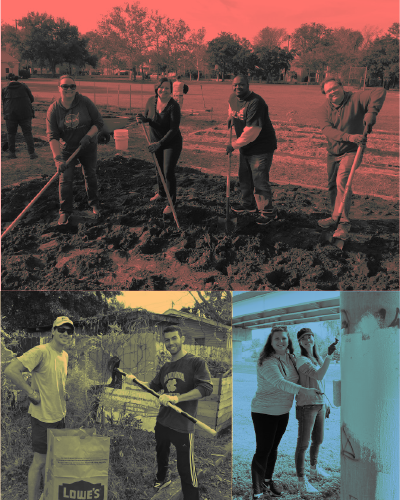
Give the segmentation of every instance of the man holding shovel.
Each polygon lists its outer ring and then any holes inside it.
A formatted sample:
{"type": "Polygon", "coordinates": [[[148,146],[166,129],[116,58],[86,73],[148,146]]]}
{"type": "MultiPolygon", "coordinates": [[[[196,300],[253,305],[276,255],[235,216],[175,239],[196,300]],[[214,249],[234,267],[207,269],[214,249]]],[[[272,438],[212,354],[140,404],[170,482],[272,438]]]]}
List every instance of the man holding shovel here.
{"type": "MultiPolygon", "coordinates": [[[[363,143],[363,133],[365,129],[370,133],[376,121],[376,116],[384,103],[386,92],[384,88],[374,88],[355,93],[345,91],[340,80],[332,76],[328,76],[321,82],[321,91],[327,98],[324,104],[320,109],[318,117],[321,129],[328,140],[328,155],[327,160],[328,186],[332,212],[331,217],[318,221],[319,226],[323,228],[335,227],[339,215],[339,208],[342,200],[346,185],[356,154],[358,146],[363,143]]],[[[339,226],[332,237],[345,240],[349,237],[350,224],[349,215],[351,204],[351,186],[343,208],[339,226]]]]}
{"type": "MultiPolygon", "coordinates": [[[[194,462],[194,423],[174,411],[168,404],[178,405],[182,410],[195,417],[197,412],[198,400],[211,394],[213,389],[210,372],[204,360],[189,353],[182,348],[185,339],[179,327],[175,326],[170,326],[164,329],[163,334],[166,349],[171,353],[171,361],[164,364],[154,379],[150,383],[140,382],[156,392],[165,390],[159,399],[161,405],[155,428],[156,449],[158,469],[154,483],[154,487],[158,490],[170,484],[171,480],[168,472],[169,454],[171,442],[177,448],[177,467],[181,480],[183,500],[199,500],[198,482],[194,462]]],[[[127,375],[126,380],[134,384],[135,375],[127,375]]]]}
{"type": "Polygon", "coordinates": [[[57,317],[53,324],[52,331],[53,337],[49,343],[36,346],[17,358],[13,359],[5,371],[5,375],[9,377],[18,388],[26,392],[31,403],[28,410],[31,416],[33,456],[33,460],[28,473],[28,500],[38,500],[39,494],[40,479],[44,471],[47,449],[47,428],[54,428],[60,429],[65,428],[66,402],[68,398],[65,387],[67,374],[68,354],[64,349],[70,346],[74,333],[74,324],[67,316],[57,317]],[[29,371],[32,375],[31,387],[26,381],[21,373],[29,371]]]}
{"type": "Polygon", "coordinates": [[[232,210],[238,213],[259,213],[258,223],[263,224],[267,223],[273,218],[272,193],[269,182],[269,173],[272,163],[274,150],[278,148],[275,132],[269,117],[267,104],[261,97],[250,90],[247,76],[239,75],[233,79],[233,93],[229,98],[229,115],[228,128],[233,124],[238,139],[226,147],[227,154],[238,148],[240,152],[239,179],[242,196],[242,201],[241,205],[232,206],[232,210]]]}

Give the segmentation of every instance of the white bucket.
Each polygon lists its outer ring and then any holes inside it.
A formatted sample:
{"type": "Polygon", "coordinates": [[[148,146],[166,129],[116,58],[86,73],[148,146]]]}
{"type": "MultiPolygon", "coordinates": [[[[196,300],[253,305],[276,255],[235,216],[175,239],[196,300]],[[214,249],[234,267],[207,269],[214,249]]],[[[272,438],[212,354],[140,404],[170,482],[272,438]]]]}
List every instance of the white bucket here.
{"type": "Polygon", "coordinates": [[[117,150],[123,150],[127,151],[128,149],[128,130],[126,129],[115,129],[114,132],[115,145],[117,150]]]}

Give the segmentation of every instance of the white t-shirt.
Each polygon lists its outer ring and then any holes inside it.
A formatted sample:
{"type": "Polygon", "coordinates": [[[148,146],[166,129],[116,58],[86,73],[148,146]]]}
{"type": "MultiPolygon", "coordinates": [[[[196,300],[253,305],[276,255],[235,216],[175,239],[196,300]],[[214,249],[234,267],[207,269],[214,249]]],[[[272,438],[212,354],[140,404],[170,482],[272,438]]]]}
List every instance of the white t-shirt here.
{"type": "Polygon", "coordinates": [[[183,94],[184,84],[184,83],[179,81],[175,81],[174,83],[173,81],[173,94],[177,94],[181,95],[183,94]]]}
{"type": "Polygon", "coordinates": [[[65,387],[67,374],[68,354],[66,351],[59,352],[52,348],[48,342],[48,344],[36,346],[17,358],[32,374],[32,389],[39,392],[41,400],[40,404],[36,405],[30,404],[28,411],[33,417],[43,422],[50,423],[62,420],[66,414],[65,387]]]}

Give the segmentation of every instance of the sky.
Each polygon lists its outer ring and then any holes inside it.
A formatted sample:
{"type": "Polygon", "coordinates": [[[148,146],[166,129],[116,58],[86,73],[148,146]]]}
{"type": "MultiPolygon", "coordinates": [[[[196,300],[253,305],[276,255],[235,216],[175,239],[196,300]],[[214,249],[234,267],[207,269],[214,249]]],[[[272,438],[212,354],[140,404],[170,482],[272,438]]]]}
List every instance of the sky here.
{"type": "MultiPolygon", "coordinates": [[[[193,2],[186,0],[141,0],[140,5],[175,20],[183,19],[193,31],[204,27],[206,31],[206,41],[213,40],[222,30],[246,38],[252,42],[255,35],[264,27],[285,28],[290,34],[303,23],[321,23],[331,28],[342,27],[361,30],[366,25],[379,27],[385,32],[395,22],[399,22],[399,0],[386,0],[380,3],[375,0],[317,0],[289,1],[284,3],[261,0],[251,0],[244,2],[237,0],[198,0],[193,2]]],[[[123,6],[126,2],[114,0],[85,0],[73,0],[54,2],[54,0],[19,0],[15,3],[9,0],[1,4],[1,21],[14,25],[16,19],[20,19],[32,11],[42,13],[46,12],[54,17],[62,17],[72,24],[78,27],[82,34],[96,29],[99,21],[115,6],[123,6]]]]}
{"type": "MultiPolygon", "coordinates": [[[[138,308],[140,307],[154,313],[161,314],[171,308],[179,310],[183,307],[191,306],[195,303],[193,297],[187,292],[155,291],[134,291],[130,292],[123,292],[123,295],[116,297],[120,302],[124,303],[126,307],[138,308]],[[174,306],[171,305],[173,301],[174,306]]],[[[196,296],[196,291],[191,293],[196,296]]]]}

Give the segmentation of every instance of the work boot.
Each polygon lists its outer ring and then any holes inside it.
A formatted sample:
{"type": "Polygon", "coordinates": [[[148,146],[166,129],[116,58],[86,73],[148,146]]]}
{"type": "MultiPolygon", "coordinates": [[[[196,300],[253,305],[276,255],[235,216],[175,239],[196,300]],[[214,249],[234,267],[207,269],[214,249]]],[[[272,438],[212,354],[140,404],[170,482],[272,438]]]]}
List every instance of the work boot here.
{"type": "Polygon", "coordinates": [[[38,158],[38,154],[37,156],[36,152],[34,152],[29,155],[30,159],[33,159],[31,160],[38,158]]]}
{"type": "Polygon", "coordinates": [[[172,213],[172,209],[171,209],[170,205],[168,205],[164,208],[163,213],[165,215],[170,214],[172,213]]]}
{"type": "Polygon", "coordinates": [[[94,205],[92,208],[93,213],[97,218],[101,217],[101,211],[99,205],[94,205]]]}
{"type": "Polygon", "coordinates": [[[69,221],[69,218],[71,214],[67,213],[60,213],[58,223],[58,225],[67,225],[69,221]]]}
{"type": "Polygon", "coordinates": [[[298,477],[298,487],[299,493],[319,493],[319,491],[315,488],[308,482],[307,477],[303,476],[305,477],[298,477]]]}
{"type": "Polygon", "coordinates": [[[256,213],[257,211],[257,207],[250,207],[244,206],[241,204],[235,204],[231,206],[231,208],[232,210],[237,213],[256,213]]]}
{"type": "Polygon", "coordinates": [[[275,214],[273,209],[267,209],[260,212],[256,221],[257,224],[262,225],[268,224],[270,222],[275,218],[275,214]]]}
{"type": "Polygon", "coordinates": [[[282,492],[283,492],[282,488],[278,487],[276,483],[271,479],[272,480],[267,481],[266,479],[264,482],[263,487],[265,491],[269,492],[270,496],[275,497],[282,496],[282,492]]]}
{"type": "Polygon", "coordinates": [[[12,152],[10,151],[7,156],[8,159],[14,159],[18,157],[16,155],[15,152],[12,152]]]}
{"type": "Polygon", "coordinates": [[[151,202],[156,201],[162,199],[162,197],[159,193],[155,193],[155,195],[151,198],[150,199],[151,202]]]}
{"type": "Polygon", "coordinates": [[[335,226],[336,224],[336,222],[331,218],[333,217],[329,217],[329,218],[318,220],[318,225],[323,228],[327,229],[335,226]]]}
{"type": "Polygon", "coordinates": [[[310,467],[310,478],[315,478],[313,479],[322,478],[329,478],[330,476],[330,474],[326,472],[323,468],[317,465],[310,467]]]}
{"type": "Polygon", "coordinates": [[[343,240],[347,240],[349,237],[350,224],[346,223],[340,223],[333,235],[333,238],[337,238],[343,240]]]}
{"type": "Polygon", "coordinates": [[[169,471],[166,476],[163,480],[160,480],[156,477],[153,484],[153,487],[158,491],[170,485],[171,483],[171,479],[169,471]]]}

